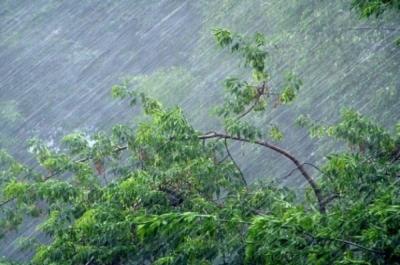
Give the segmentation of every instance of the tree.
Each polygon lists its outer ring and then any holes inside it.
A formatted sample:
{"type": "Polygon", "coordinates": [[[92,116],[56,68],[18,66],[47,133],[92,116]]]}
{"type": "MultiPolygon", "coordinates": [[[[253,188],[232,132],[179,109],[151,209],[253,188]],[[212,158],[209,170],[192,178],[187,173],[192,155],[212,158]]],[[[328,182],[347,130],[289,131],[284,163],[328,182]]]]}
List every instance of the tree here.
{"type": "MultiPolygon", "coordinates": [[[[368,18],[374,16],[377,18],[381,16],[382,14],[391,10],[395,10],[396,14],[400,11],[400,1],[398,0],[353,0],[352,5],[352,7],[357,9],[359,12],[361,17],[364,18],[368,18]]],[[[395,42],[397,46],[400,46],[400,37],[398,37],[395,42]]]]}
{"type": "Polygon", "coordinates": [[[19,163],[5,154],[1,157],[3,181],[1,199],[2,219],[0,226],[3,232],[17,228],[26,214],[45,219],[38,229],[52,238],[50,242],[30,242],[35,252],[31,264],[297,264],[400,264],[400,226],[399,190],[400,124],[394,134],[389,132],[352,110],[343,111],[341,122],[331,125],[317,124],[305,116],[297,122],[315,134],[343,140],[351,145],[351,151],[330,155],[321,169],[305,163],[299,158],[278,144],[283,135],[278,126],[271,126],[267,131],[251,123],[250,116],[274,107],[290,104],[296,97],[302,83],[294,74],[287,74],[282,88],[270,87],[270,75],[266,64],[265,37],[259,33],[247,38],[219,28],[214,34],[219,45],[240,56],[244,66],[253,71],[249,79],[228,78],[225,83],[226,98],[216,112],[223,120],[223,129],[204,133],[193,128],[179,107],[166,108],[159,102],[133,89],[126,83],[112,87],[113,97],[128,99],[133,106],[139,102],[148,118],[135,127],[115,125],[110,135],[100,132],[92,136],[76,133],[64,137],[62,149],[51,149],[36,138],[30,142],[30,150],[34,153],[41,168],[36,171],[19,163]],[[255,145],[276,153],[294,164],[289,174],[299,170],[310,190],[302,196],[284,187],[266,182],[249,185],[230,151],[231,142],[255,145]],[[320,171],[319,179],[314,178],[308,170],[308,166],[315,167],[320,171]]]}
{"type": "Polygon", "coordinates": [[[378,17],[384,13],[384,12],[392,9],[398,11],[400,11],[400,2],[397,0],[353,0],[352,5],[353,7],[358,9],[362,17],[368,17],[373,16],[378,17]]]}

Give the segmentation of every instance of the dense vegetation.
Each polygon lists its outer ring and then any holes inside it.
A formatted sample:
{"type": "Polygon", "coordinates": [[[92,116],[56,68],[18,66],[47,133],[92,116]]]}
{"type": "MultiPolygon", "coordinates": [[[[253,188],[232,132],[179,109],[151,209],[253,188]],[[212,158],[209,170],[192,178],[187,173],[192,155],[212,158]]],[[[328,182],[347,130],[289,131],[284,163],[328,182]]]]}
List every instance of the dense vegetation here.
{"type": "Polygon", "coordinates": [[[267,128],[253,124],[251,117],[279,106],[284,107],[296,99],[303,83],[295,74],[286,73],[281,88],[270,85],[271,74],[266,63],[266,41],[262,34],[244,37],[219,28],[214,33],[218,44],[241,58],[243,65],[252,72],[245,78],[230,78],[225,81],[225,100],[215,111],[222,121],[224,130],[205,132],[195,131],[179,107],[165,107],[158,101],[135,89],[129,81],[113,87],[113,97],[124,99],[132,106],[139,104],[147,117],[136,126],[114,125],[111,134],[100,132],[94,135],[74,133],[64,137],[62,149],[52,149],[37,139],[30,141],[30,148],[41,167],[32,169],[19,163],[5,153],[1,154],[2,217],[0,227],[3,235],[20,225],[26,215],[44,219],[39,228],[49,238],[36,241],[30,237],[24,244],[35,251],[31,264],[294,264],[400,264],[400,189],[399,185],[400,159],[400,123],[389,132],[353,110],[343,109],[340,122],[333,124],[319,124],[305,116],[298,117],[298,125],[308,129],[313,136],[327,137],[343,141],[349,145],[348,151],[330,154],[321,168],[312,165],[279,146],[278,142],[284,137],[278,124],[267,128]],[[248,186],[245,175],[229,150],[234,142],[266,149],[291,162],[293,167],[287,170],[288,176],[299,170],[309,189],[300,193],[271,182],[259,182],[248,186]],[[310,167],[318,168],[318,175],[311,176],[310,167]]]}

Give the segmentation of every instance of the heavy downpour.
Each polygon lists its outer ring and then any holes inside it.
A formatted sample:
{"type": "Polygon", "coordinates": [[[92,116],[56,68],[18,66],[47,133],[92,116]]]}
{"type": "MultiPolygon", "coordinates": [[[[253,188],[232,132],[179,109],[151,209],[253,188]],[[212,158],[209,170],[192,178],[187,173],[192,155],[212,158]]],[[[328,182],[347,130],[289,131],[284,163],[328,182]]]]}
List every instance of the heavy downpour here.
{"type": "Polygon", "coordinates": [[[0,265],[179,265],[270,264],[311,265],[400,264],[400,0],[392,0],[83,0],[0,0],[0,265]]]}

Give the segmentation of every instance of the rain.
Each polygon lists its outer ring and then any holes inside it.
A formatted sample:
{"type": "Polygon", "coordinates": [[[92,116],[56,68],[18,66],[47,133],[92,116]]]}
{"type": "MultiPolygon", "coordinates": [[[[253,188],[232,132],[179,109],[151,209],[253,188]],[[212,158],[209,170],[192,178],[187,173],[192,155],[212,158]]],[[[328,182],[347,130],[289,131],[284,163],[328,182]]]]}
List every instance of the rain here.
{"type": "MultiPolygon", "coordinates": [[[[134,124],[141,119],[141,112],[127,103],[111,99],[111,87],[128,79],[133,80],[136,88],[159,100],[166,106],[179,105],[197,130],[204,131],[219,130],[222,126],[211,110],[223,99],[223,80],[232,76],[245,77],[248,73],[235,56],[219,49],[212,34],[214,28],[226,28],[243,35],[251,35],[257,32],[265,33],[268,43],[268,68],[271,74],[271,87],[281,87],[285,72],[294,72],[303,82],[298,98],[287,108],[275,107],[253,119],[266,128],[278,123],[285,136],[281,144],[306,162],[319,164],[327,153],[344,147],[325,139],[310,139],[306,130],[295,125],[298,115],[304,114],[321,123],[330,124],[338,120],[342,108],[353,108],[372,118],[388,128],[399,119],[400,81],[398,77],[400,62],[400,48],[395,44],[400,35],[400,17],[390,11],[377,19],[361,19],[348,1],[287,0],[283,1],[263,0],[200,0],[196,1],[182,0],[67,0],[0,0],[0,149],[4,149],[25,163],[34,164],[26,142],[33,137],[44,139],[49,146],[57,148],[61,138],[68,133],[80,131],[89,134],[100,130],[109,131],[114,124],[134,124]]],[[[298,172],[287,176],[294,166],[275,154],[261,149],[232,143],[232,152],[250,183],[267,178],[301,190],[305,184],[298,172]]],[[[49,240],[35,229],[41,220],[27,219],[18,231],[11,232],[0,241],[0,255],[19,261],[29,259],[33,252],[20,249],[18,242],[19,238],[36,236],[49,240]]],[[[319,172],[309,168],[317,176],[319,172]]]]}

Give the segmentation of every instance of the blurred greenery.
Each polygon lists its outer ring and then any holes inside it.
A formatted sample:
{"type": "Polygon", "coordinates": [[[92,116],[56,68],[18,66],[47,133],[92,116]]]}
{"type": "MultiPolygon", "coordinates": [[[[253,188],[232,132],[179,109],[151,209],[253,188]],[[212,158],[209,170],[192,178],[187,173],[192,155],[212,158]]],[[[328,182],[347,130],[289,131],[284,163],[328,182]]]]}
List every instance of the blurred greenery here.
{"type": "Polygon", "coordinates": [[[4,148],[11,149],[17,140],[12,133],[12,129],[16,126],[20,125],[23,117],[18,108],[18,103],[14,100],[10,100],[8,101],[0,101],[0,122],[2,126],[0,133],[0,149],[4,148]]]}

